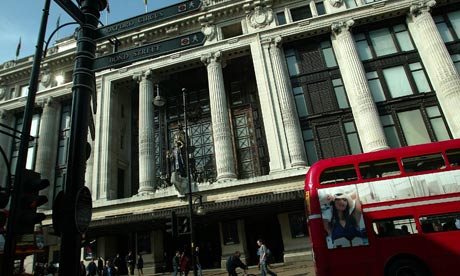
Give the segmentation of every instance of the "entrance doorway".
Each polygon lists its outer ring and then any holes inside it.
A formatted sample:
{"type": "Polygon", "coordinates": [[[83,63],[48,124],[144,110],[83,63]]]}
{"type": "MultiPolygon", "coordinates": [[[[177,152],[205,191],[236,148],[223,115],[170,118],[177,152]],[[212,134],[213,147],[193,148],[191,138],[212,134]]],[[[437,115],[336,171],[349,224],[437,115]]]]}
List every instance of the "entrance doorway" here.
{"type": "Polygon", "coordinates": [[[248,253],[247,258],[247,265],[258,265],[259,256],[257,255],[258,249],[257,240],[260,239],[264,240],[266,246],[270,249],[273,254],[275,258],[275,262],[283,262],[283,255],[284,247],[282,239],[281,228],[276,214],[264,214],[263,216],[259,216],[249,217],[245,219],[245,227],[248,253]]]}

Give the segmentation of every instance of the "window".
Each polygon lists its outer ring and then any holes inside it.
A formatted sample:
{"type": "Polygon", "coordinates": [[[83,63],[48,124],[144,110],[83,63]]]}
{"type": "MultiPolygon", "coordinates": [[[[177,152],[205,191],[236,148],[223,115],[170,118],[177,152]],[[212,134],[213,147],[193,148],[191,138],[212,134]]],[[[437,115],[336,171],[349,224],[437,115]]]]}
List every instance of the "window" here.
{"type": "Polygon", "coordinates": [[[460,11],[454,11],[449,13],[435,16],[433,18],[437,26],[439,32],[442,38],[445,43],[454,41],[459,40],[460,36],[460,11]]]}
{"type": "Polygon", "coordinates": [[[312,13],[309,6],[301,6],[303,7],[294,8],[290,10],[292,21],[294,22],[312,17],[312,13]]]}
{"type": "Polygon", "coordinates": [[[332,47],[331,42],[328,40],[320,42],[320,45],[325,62],[327,67],[329,68],[333,67],[337,67],[337,63],[335,57],[332,47]]]}
{"type": "Polygon", "coordinates": [[[362,151],[357,131],[353,122],[346,122],[345,124],[344,122],[344,127],[351,153],[354,154],[362,153],[362,151]]]}
{"type": "MultiPolygon", "coordinates": [[[[36,152],[38,143],[37,139],[38,139],[40,120],[40,114],[33,114],[29,135],[35,139],[29,142],[27,152],[26,169],[33,170],[35,166],[36,152]]],[[[10,164],[11,174],[14,175],[15,173],[19,151],[20,143],[20,139],[15,138],[14,141],[11,154],[11,159],[10,164]]],[[[21,133],[23,126],[23,117],[17,117],[16,122],[15,129],[21,133]]]]}
{"type": "Polygon", "coordinates": [[[304,92],[303,91],[302,87],[293,87],[293,92],[296,106],[297,110],[297,113],[299,117],[304,117],[308,115],[310,115],[309,114],[305,100],[304,92]]]}
{"type": "Polygon", "coordinates": [[[409,235],[418,234],[418,232],[415,221],[413,217],[402,217],[398,218],[388,218],[386,219],[373,221],[373,226],[374,234],[379,238],[384,238],[402,236],[409,235]]]}
{"type": "Polygon", "coordinates": [[[319,160],[318,157],[312,130],[311,129],[307,129],[302,131],[303,138],[306,151],[307,154],[308,164],[311,165],[319,160]]]}
{"type": "Polygon", "coordinates": [[[225,245],[228,245],[239,244],[239,240],[237,222],[235,221],[232,221],[228,222],[222,222],[222,227],[223,241],[225,245]]]}
{"type": "Polygon", "coordinates": [[[290,76],[294,76],[299,74],[299,66],[298,61],[296,56],[296,52],[292,49],[286,49],[285,52],[285,56],[287,64],[288,70],[290,76]]]}
{"type": "Polygon", "coordinates": [[[398,135],[394,121],[391,115],[385,115],[380,117],[380,119],[385,135],[387,141],[391,149],[392,148],[397,148],[401,147],[401,143],[398,135]]]}
{"type": "Polygon", "coordinates": [[[459,166],[460,164],[460,149],[450,149],[452,150],[447,150],[446,153],[447,158],[451,166],[459,166]]]}
{"type": "Polygon", "coordinates": [[[452,27],[452,29],[458,39],[460,39],[460,10],[456,11],[454,11],[447,14],[447,16],[452,27]]]}
{"type": "Polygon", "coordinates": [[[71,112],[71,104],[66,104],[62,106],[59,132],[58,150],[57,154],[56,175],[56,179],[54,195],[55,196],[63,189],[66,178],[67,153],[69,145],[70,132],[71,112]]]}
{"type": "Polygon", "coordinates": [[[425,233],[445,232],[450,231],[460,231],[460,213],[456,212],[454,213],[450,213],[440,214],[425,216],[420,217],[420,222],[422,230],[425,233]]]}
{"type": "Polygon", "coordinates": [[[354,0],[345,0],[344,3],[345,1],[345,5],[348,9],[357,7],[356,1],[354,0]]]}
{"type": "Polygon", "coordinates": [[[366,74],[366,78],[367,76],[368,83],[374,102],[378,102],[385,101],[386,99],[383,89],[381,85],[380,80],[376,71],[372,71],[367,73],[366,74]]]}
{"type": "Polygon", "coordinates": [[[382,28],[370,31],[366,34],[362,33],[353,34],[356,42],[358,53],[362,61],[395,53],[411,51],[415,49],[411,40],[407,27],[403,24],[399,24],[388,28],[382,28]]]}
{"type": "Polygon", "coordinates": [[[343,83],[341,78],[337,78],[339,79],[333,79],[332,82],[336,96],[339,107],[339,108],[343,109],[344,108],[349,108],[347,97],[343,83]]]}
{"type": "Polygon", "coordinates": [[[346,166],[341,166],[329,168],[322,172],[320,176],[320,184],[328,184],[345,182],[350,181],[354,181],[358,179],[357,176],[355,168],[353,165],[344,165],[346,166]]]}
{"type": "Polygon", "coordinates": [[[393,158],[387,159],[369,162],[360,163],[359,168],[362,179],[367,179],[378,178],[388,176],[399,175],[400,171],[397,160],[393,158]]]}
{"type": "Polygon", "coordinates": [[[222,29],[222,31],[223,39],[227,39],[233,37],[238,36],[243,34],[242,28],[240,23],[236,23],[227,26],[223,26],[222,29]]]}
{"type": "Polygon", "coordinates": [[[417,110],[412,110],[398,113],[398,118],[400,122],[402,130],[406,139],[408,145],[414,145],[427,143],[431,142],[431,140],[427,130],[424,123],[422,115],[419,109],[415,109],[417,110]]]}
{"type": "Polygon", "coordinates": [[[413,157],[403,158],[401,160],[404,170],[409,173],[412,172],[419,172],[439,169],[445,167],[445,162],[441,153],[434,153],[436,154],[422,155],[413,157]]]}
{"type": "Polygon", "coordinates": [[[20,91],[20,97],[22,97],[27,96],[29,91],[29,87],[27,85],[25,86],[21,86],[20,91]]]}
{"type": "Polygon", "coordinates": [[[389,68],[382,70],[386,83],[392,98],[396,98],[405,96],[413,94],[411,87],[403,66],[389,68]]]}
{"type": "Polygon", "coordinates": [[[290,228],[291,230],[291,237],[294,238],[299,238],[308,236],[307,226],[307,222],[304,213],[300,212],[301,213],[291,213],[288,215],[290,228]]]}
{"type": "Polygon", "coordinates": [[[420,62],[416,62],[418,63],[413,63],[409,64],[409,67],[416,85],[418,92],[421,93],[431,92],[431,89],[425,73],[420,62]]]}
{"type": "Polygon", "coordinates": [[[287,23],[286,21],[286,17],[284,12],[285,11],[276,13],[277,21],[278,21],[278,25],[283,25],[287,23]]]}
{"type": "Polygon", "coordinates": [[[321,0],[316,0],[314,3],[316,10],[318,16],[326,14],[325,5],[324,7],[324,2],[321,0]]]}
{"type": "Polygon", "coordinates": [[[458,74],[460,74],[460,54],[454,54],[452,55],[451,56],[452,60],[456,69],[458,74]]]}
{"type": "Polygon", "coordinates": [[[436,137],[436,141],[450,140],[450,136],[447,129],[438,106],[432,106],[426,108],[426,111],[428,119],[436,137]]]}

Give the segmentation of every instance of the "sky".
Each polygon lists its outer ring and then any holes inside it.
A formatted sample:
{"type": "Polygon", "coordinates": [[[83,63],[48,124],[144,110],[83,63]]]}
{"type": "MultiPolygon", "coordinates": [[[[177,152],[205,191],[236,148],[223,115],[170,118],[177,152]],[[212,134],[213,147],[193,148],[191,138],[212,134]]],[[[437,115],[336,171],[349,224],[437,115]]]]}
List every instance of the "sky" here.
{"type": "MultiPolygon", "coordinates": [[[[18,59],[25,57],[34,55],[37,44],[38,34],[41,22],[45,0],[0,0],[0,64],[12,60],[16,60],[16,50],[21,39],[21,46],[18,59]]],[[[100,21],[105,24],[111,24],[146,12],[146,7],[143,0],[108,0],[110,8],[110,14],[105,9],[101,14],[100,21]]],[[[57,22],[59,17],[60,25],[74,21],[60,6],[56,4],[55,0],[51,0],[45,42],[51,40],[49,47],[53,45],[56,38],[62,38],[73,34],[77,25],[72,25],[66,26],[61,29],[50,39],[50,35],[57,27],[57,22]]],[[[147,0],[147,12],[153,11],[185,1],[183,0],[147,0]]],[[[76,0],[71,0],[76,4],[76,0]]]]}

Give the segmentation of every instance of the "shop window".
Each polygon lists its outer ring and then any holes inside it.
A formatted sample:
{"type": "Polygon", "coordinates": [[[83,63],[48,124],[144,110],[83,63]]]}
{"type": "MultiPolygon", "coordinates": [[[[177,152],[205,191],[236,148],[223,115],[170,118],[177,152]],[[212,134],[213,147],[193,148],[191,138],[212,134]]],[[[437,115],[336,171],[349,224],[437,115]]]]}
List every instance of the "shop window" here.
{"type": "Polygon", "coordinates": [[[292,213],[288,215],[290,228],[291,230],[291,237],[294,238],[300,238],[308,236],[307,225],[305,214],[301,212],[297,213],[292,213]]]}
{"type": "Polygon", "coordinates": [[[228,222],[222,222],[222,228],[224,244],[227,245],[239,244],[238,227],[237,228],[238,225],[236,221],[232,221],[228,222]]]}

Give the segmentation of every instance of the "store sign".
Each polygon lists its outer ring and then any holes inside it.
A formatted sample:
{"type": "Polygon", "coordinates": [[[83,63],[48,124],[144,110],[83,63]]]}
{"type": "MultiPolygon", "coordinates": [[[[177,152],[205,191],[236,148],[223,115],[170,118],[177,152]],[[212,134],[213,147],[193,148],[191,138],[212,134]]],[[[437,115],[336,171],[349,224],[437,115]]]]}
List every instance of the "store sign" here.
{"type": "Polygon", "coordinates": [[[112,24],[98,28],[96,31],[95,41],[100,40],[112,37],[135,30],[144,27],[153,23],[157,23],[188,12],[194,11],[199,9],[201,5],[201,0],[190,0],[192,1],[187,1],[158,10],[147,13],[134,17],[112,24]]]}
{"type": "Polygon", "coordinates": [[[119,68],[130,64],[134,62],[170,53],[203,45],[205,40],[205,36],[202,32],[198,32],[192,34],[156,43],[150,44],[127,50],[104,56],[95,59],[92,68],[94,72],[111,68],[119,68]]]}

